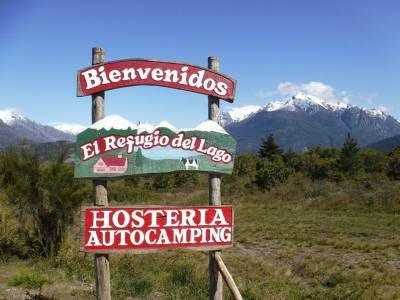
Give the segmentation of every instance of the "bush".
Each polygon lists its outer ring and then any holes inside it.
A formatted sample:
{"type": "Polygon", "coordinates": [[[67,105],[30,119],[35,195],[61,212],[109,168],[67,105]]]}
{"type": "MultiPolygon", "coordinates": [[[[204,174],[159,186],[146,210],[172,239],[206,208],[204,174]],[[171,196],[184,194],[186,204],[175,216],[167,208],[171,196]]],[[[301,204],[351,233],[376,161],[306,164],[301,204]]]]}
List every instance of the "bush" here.
{"type": "Polygon", "coordinates": [[[39,155],[28,146],[24,145],[18,148],[10,148],[2,153],[0,157],[0,174],[4,174],[0,179],[6,195],[5,201],[12,209],[16,219],[25,221],[19,223],[17,229],[31,250],[31,255],[52,256],[58,253],[66,228],[73,222],[73,218],[82,201],[88,198],[89,191],[82,181],[74,180],[73,167],[64,163],[67,155],[66,150],[47,163],[40,162],[39,155]]]}
{"type": "Polygon", "coordinates": [[[35,273],[28,271],[23,271],[12,276],[8,284],[11,286],[18,286],[23,288],[32,289],[41,289],[45,283],[50,283],[50,281],[47,277],[40,275],[42,274],[35,273]]]}
{"type": "Polygon", "coordinates": [[[400,147],[397,147],[389,156],[388,168],[388,172],[387,173],[389,177],[396,180],[400,180],[400,147]]]}
{"type": "Polygon", "coordinates": [[[150,279],[146,278],[134,278],[136,279],[127,282],[126,284],[126,288],[128,292],[129,295],[133,297],[144,296],[150,293],[153,287],[153,283],[150,279]]]}
{"type": "Polygon", "coordinates": [[[256,166],[258,158],[255,154],[247,153],[248,154],[243,154],[236,157],[234,165],[233,175],[241,177],[247,177],[253,180],[256,174],[256,166]]]}
{"type": "Polygon", "coordinates": [[[329,277],[324,280],[323,285],[323,286],[327,287],[332,288],[336,287],[338,284],[344,283],[348,281],[343,275],[339,273],[334,273],[336,274],[331,274],[329,277]]]}
{"type": "Polygon", "coordinates": [[[371,149],[364,149],[360,151],[360,156],[362,164],[363,169],[367,172],[370,173],[376,173],[387,172],[388,166],[388,162],[387,155],[383,152],[371,149]]]}
{"type": "Polygon", "coordinates": [[[279,160],[272,162],[266,159],[261,159],[257,162],[256,169],[257,171],[255,179],[255,183],[259,188],[260,190],[264,192],[268,190],[272,187],[276,185],[287,181],[288,177],[292,172],[292,170],[286,167],[283,162],[279,160]]]}
{"type": "Polygon", "coordinates": [[[336,181],[342,177],[339,170],[336,166],[339,155],[339,151],[335,149],[316,147],[303,155],[302,169],[310,179],[314,180],[329,179],[336,181]]]}

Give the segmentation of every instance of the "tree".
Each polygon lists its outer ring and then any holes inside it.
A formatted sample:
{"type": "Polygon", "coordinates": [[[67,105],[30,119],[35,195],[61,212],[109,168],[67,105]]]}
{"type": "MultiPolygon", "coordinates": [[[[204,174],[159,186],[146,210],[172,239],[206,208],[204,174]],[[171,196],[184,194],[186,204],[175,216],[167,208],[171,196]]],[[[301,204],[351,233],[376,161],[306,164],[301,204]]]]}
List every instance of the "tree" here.
{"type": "Polygon", "coordinates": [[[359,155],[359,149],[357,146],[357,141],[358,140],[354,139],[349,132],[341,150],[340,156],[338,162],[338,166],[341,171],[350,176],[356,174],[361,168],[361,161],[359,155]]]}
{"type": "Polygon", "coordinates": [[[332,148],[324,148],[318,146],[303,154],[302,159],[301,170],[309,177],[313,180],[332,179],[335,181],[340,181],[342,173],[338,170],[337,163],[340,156],[339,150],[332,148]]]}
{"type": "Polygon", "coordinates": [[[272,161],[262,158],[258,160],[256,167],[257,173],[256,173],[254,182],[260,190],[264,192],[268,190],[272,187],[284,182],[286,182],[289,176],[292,172],[292,170],[286,167],[281,159],[274,161],[272,161]]]}
{"type": "Polygon", "coordinates": [[[298,153],[294,152],[290,147],[289,150],[284,154],[283,159],[287,167],[291,168],[296,171],[298,171],[301,169],[302,163],[301,157],[298,153]]]}
{"type": "Polygon", "coordinates": [[[283,151],[275,142],[274,139],[273,134],[269,134],[267,138],[262,140],[258,153],[260,157],[265,158],[271,161],[273,161],[277,159],[282,157],[283,151]]]}
{"type": "Polygon", "coordinates": [[[0,165],[1,183],[6,195],[6,201],[13,209],[15,216],[19,221],[19,230],[31,250],[33,255],[50,256],[57,254],[63,239],[65,230],[72,222],[78,207],[89,195],[89,190],[82,181],[74,180],[73,167],[64,163],[67,156],[67,148],[58,155],[53,157],[50,161],[45,163],[40,161],[39,154],[28,145],[23,145],[18,148],[10,148],[0,154],[0,165]]]}
{"type": "Polygon", "coordinates": [[[388,170],[387,175],[391,178],[396,180],[400,180],[400,147],[398,146],[390,153],[389,157],[388,170]]]}
{"type": "Polygon", "coordinates": [[[246,153],[244,154],[238,155],[235,159],[233,174],[233,175],[241,177],[247,177],[251,179],[253,179],[256,173],[256,164],[258,159],[259,159],[255,154],[251,153],[246,153]]]}
{"type": "Polygon", "coordinates": [[[383,152],[378,150],[368,149],[364,149],[359,152],[360,158],[362,162],[362,166],[365,171],[371,173],[382,173],[387,171],[388,165],[388,158],[387,154],[383,152]]]}

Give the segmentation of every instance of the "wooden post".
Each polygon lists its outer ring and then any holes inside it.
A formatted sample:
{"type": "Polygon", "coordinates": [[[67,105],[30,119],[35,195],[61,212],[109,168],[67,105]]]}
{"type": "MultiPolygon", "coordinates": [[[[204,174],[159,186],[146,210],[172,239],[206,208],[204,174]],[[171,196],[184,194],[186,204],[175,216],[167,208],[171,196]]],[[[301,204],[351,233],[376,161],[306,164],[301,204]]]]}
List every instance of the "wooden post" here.
{"type": "MultiPolygon", "coordinates": [[[[210,283],[209,300],[223,300],[223,279],[219,271],[218,266],[215,260],[215,253],[220,251],[209,251],[209,267],[210,283]]],[[[209,174],[209,205],[221,205],[221,179],[219,175],[213,174],[209,174]]],[[[219,125],[220,119],[219,99],[215,97],[208,96],[208,119],[217,122],[219,125]]],[[[219,61],[217,57],[208,57],[208,68],[214,71],[219,71],[219,61]]]]}
{"type": "MultiPolygon", "coordinates": [[[[101,300],[110,300],[111,298],[110,275],[109,258],[107,254],[95,254],[94,256],[96,277],[96,299],[101,300]]],[[[93,188],[94,206],[108,206],[107,189],[107,180],[93,180],[93,188]]],[[[92,95],[92,123],[99,121],[105,117],[104,102],[105,94],[103,91],[92,95]]],[[[92,65],[104,63],[105,59],[105,51],[101,48],[92,48],[92,65]]]]}
{"type": "Polygon", "coordinates": [[[214,256],[219,269],[231,293],[234,300],[243,300],[239,290],[236,285],[232,277],[222,259],[219,252],[215,252],[214,256]]]}

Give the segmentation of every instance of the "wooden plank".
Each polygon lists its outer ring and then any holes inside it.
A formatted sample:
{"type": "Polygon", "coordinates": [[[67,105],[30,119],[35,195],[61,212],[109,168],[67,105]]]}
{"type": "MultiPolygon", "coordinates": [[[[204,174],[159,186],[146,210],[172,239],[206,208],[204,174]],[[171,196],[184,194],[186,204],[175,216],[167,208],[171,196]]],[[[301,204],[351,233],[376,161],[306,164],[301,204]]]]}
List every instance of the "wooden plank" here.
{"type": "Polygon", "coordinates": [[[96,206],[82,208],[81,219],[81,250],[85,252],[98,253],[151,253],[165,251],[169,249],[176,248],[200,251],[213,251],[233,246],[233,238],[232,234],[234,221],[234,210],[231,205],[217,206],[167,206],[153,205],[151,206],[114,206],[105,208],[96,206]],[[186,237],[183,241],[180,237],[175,241],[175,232],[181,230],[186,231],[186,237]],[[208,235],[207,231],[214,229],[218,236],[208,235]],[[109,238],[105,238],[101,233],[109,231],[109,238]],[[104,241],[108,239],[114,241],[110,244],[104,241]],[[101,227],[106,223],[108,227],[101,227]],[[131,241],[133,235],[135,242],[131,241]],[[157,212],[154,216],[151,212],[157,212]],[[121,234],[115,234],[118,230],[121,234]],[[98,221],[94,219],[95,214],[98,221]],[[229,238],[225,235],[229,233],[229,238]],[[138,238],[138,234],[143,237],[138,238]]]}
{"type": "Polygon", "coordinates": [[[231,174],[233,170],[234,158],[236,150],[236,141],[220,127],[212,122],[205,121],[195,128],[180,130],[164,125],[142,133],[140,128],[120,128],[100,129],[88,128],[78,134],[75,147],[75,178],[120,178],[138,175],[156,174],[176,172],[210,172],[222,174],[231,174]],[[156,157],[151,153],[157,151],[156,157]],[[210,125],[214,130],[210,132],[210,125]],[[185,155],[181,154],[184,149],[185,155]]]}
{"type": "Polygon", "coordinates": [[[123,60],[111,61],[77,71],[77,96],[84,96],[112,89],[140,85],[152,85],[183,90],[213,96],[232,102],[235,96],[236,80],[218,72],[213,69],[209,69],[185,63],[163,61],[144,59],[125,59],[123,60]],[[149,70],[145,74],[143,70],[149,70]]]}
{"type": "MultiPolygon", "coordinates": [[[[223,300],[223,282],[222,277],[218,269],[217,264],[215,260],[215,253],[219,253],[216,251],[209,251],[209,275],[210,281],[209,300],[223,300]]],[[[220,189],[221,181],[220,176],[213,174],[209,174],[209,205],[221,205],[221,187],[220,189]]],[[[219,99],[212,96],[208,96],[208,119],[220,124],[220,118],[219,99]]],[[[208,68],[214,71],[219,72],[219,59],[216,57],[208,57],[208,68]]]]}
{"type": "MultiPolygon", "coordinates": [[[[94,259],[95,263],[96,281],[96,298],[99,300],[111,300],[110,272],[109,259],[107,254],[95,254],[94,259]]],[[[94,205],[99,206],[108,206],[107,189],[107,182],[104,180],[93,180],[93,187],[94,205]]],[[[104,102],[105,95],[103,91],[92,95],[92,124],[100,120],[105,117],[104,102]]],[[[104,63],[105,59],[105,51],[101,48],[92,48],[92,64],[95,65],[104,63]]]]}
{"type": "Polygon", "coordinates": [[[192,251],[210,251],[215,252],[220,250],[223,249],[233,247],[230,245],[226,245],[228,246],[214,246],[196,247],[174,248],[170,248],[148,249],[138,249],[116,250],[112,249],[102,250],[87,250],[82,247],[80,247],[80,251],[83,252],[87,253],[110,254],[149,254],[166,252],[179,249],[180,250],[187,251],[185,250],[192,251]]]}
{"type": "Polygon", "coordinates": [[[214,257],[218,266],[218,268],[222,275],[231,293],[234,300],[243,300],[239,290],[236,285],[232,277],[223,261],[219,252],[215,252],[214,257]]]}

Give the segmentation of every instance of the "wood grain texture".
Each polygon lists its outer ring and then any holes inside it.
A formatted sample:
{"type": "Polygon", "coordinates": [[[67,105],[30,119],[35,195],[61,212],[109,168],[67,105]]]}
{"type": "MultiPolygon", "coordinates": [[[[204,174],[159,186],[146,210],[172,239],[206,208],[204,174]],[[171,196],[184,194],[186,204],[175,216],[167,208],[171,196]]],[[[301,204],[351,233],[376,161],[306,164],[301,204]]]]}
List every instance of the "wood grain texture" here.
{"type": "Polygon", "coordinates": [[[215,252],[214,255],[215,260],[218,266],[218,268],[222,275],[231,293],[234,300],[243,300],[239,290],[236,285],[232,277],[223,261],[219,252],[215,252]]]}
{"type": "MultiPolygon", "coordinates": [[[[101,300],[111,300],[110,271],[108,254],[95,254],[94,258],[96,277],[96,299],[101,300]]],[[[108,206],[107,189],[107,181],[103,180],[93,180],[93,188],[94,206],[108,206]]],[[[99,121],[105,117],[104,102],[105,95],[103,91],[92,95],[92,123],[99,121]]],[[[92,48],[92,64],[94,65],[104,63],[105,59],[105,51],[101,48],[92,48]]]]}
{"type": "MultiPolygon", "coordinates": [[[[87,68],[79,70],[77,74],[77,96],[79,97],[113,89],[138,86],[142,85],[157,86],[182,90],[213,96],[229,102],[233,102],[235,96],[236,80],[228,76],[204,67],[186,63],[138,58],[110,61],[103,63],[98,63],[87,68]],[[146,69],[150,70],[148,74],[142,75],[137,71],[146,69]],[[122,75],[129,71],[131,75],[122,75]],[[172,78],[171,73],[175,75],[172,78]]],[[[98,62],[102,55],[97,50],[93,52],[95,56],[94,62],[98,62]]]]}
{"type": "MultiPolygon", "coordinates": [[[[209,251],[209,278],[210,282],[209,299],[212,300],[223,300],[223,279],[221,273],[219,272],[217,264],[215,260],[215,253],[220,253],[215,251],[209,251]]],[[[221,205],[221,179],[219,175],[213,174],[209,174],[209,205],[221,205]]],[[[208,96],[208,119],[220,124],[220,114],[219,99],[215,97],[208,96]]],[[[214,71],[219,72],[219,59],[216,57],[208,57],[208,68],[214,71]]]]}
{"type": "Polygon", "coordinates": [[[85,233],[88,229],[86,226],[87,218],[87,210],[102,210],[103,208],[96,206],[82,206],[80,216],[80,251],[90,253],[115,254],[149,254],[153,253],[164,252],[178,248],[182,250],[199,251],[215,251],[231,247],[233,246],[233,237],[234,215],[234,209],[231,205],[209,206],[202,205],[198,206],[174,206],[152,205],[124,205],[120,206],[107,206],[106,210],[113,211],[123,209],[179,209],[206,209],[210,208],[214,209],[219,208],[231,210],[231,219],[227,221],[231,224],[232,232],[232,240],[229,244],[211,245],[182,245],[174,247],[146,248],[139,247],[138,245],[125,249],[111,249],[113,248],[105,249],[92,249],[85,246],[85,240],[87,240],[87,235],[85,238],[85,233]]]}

